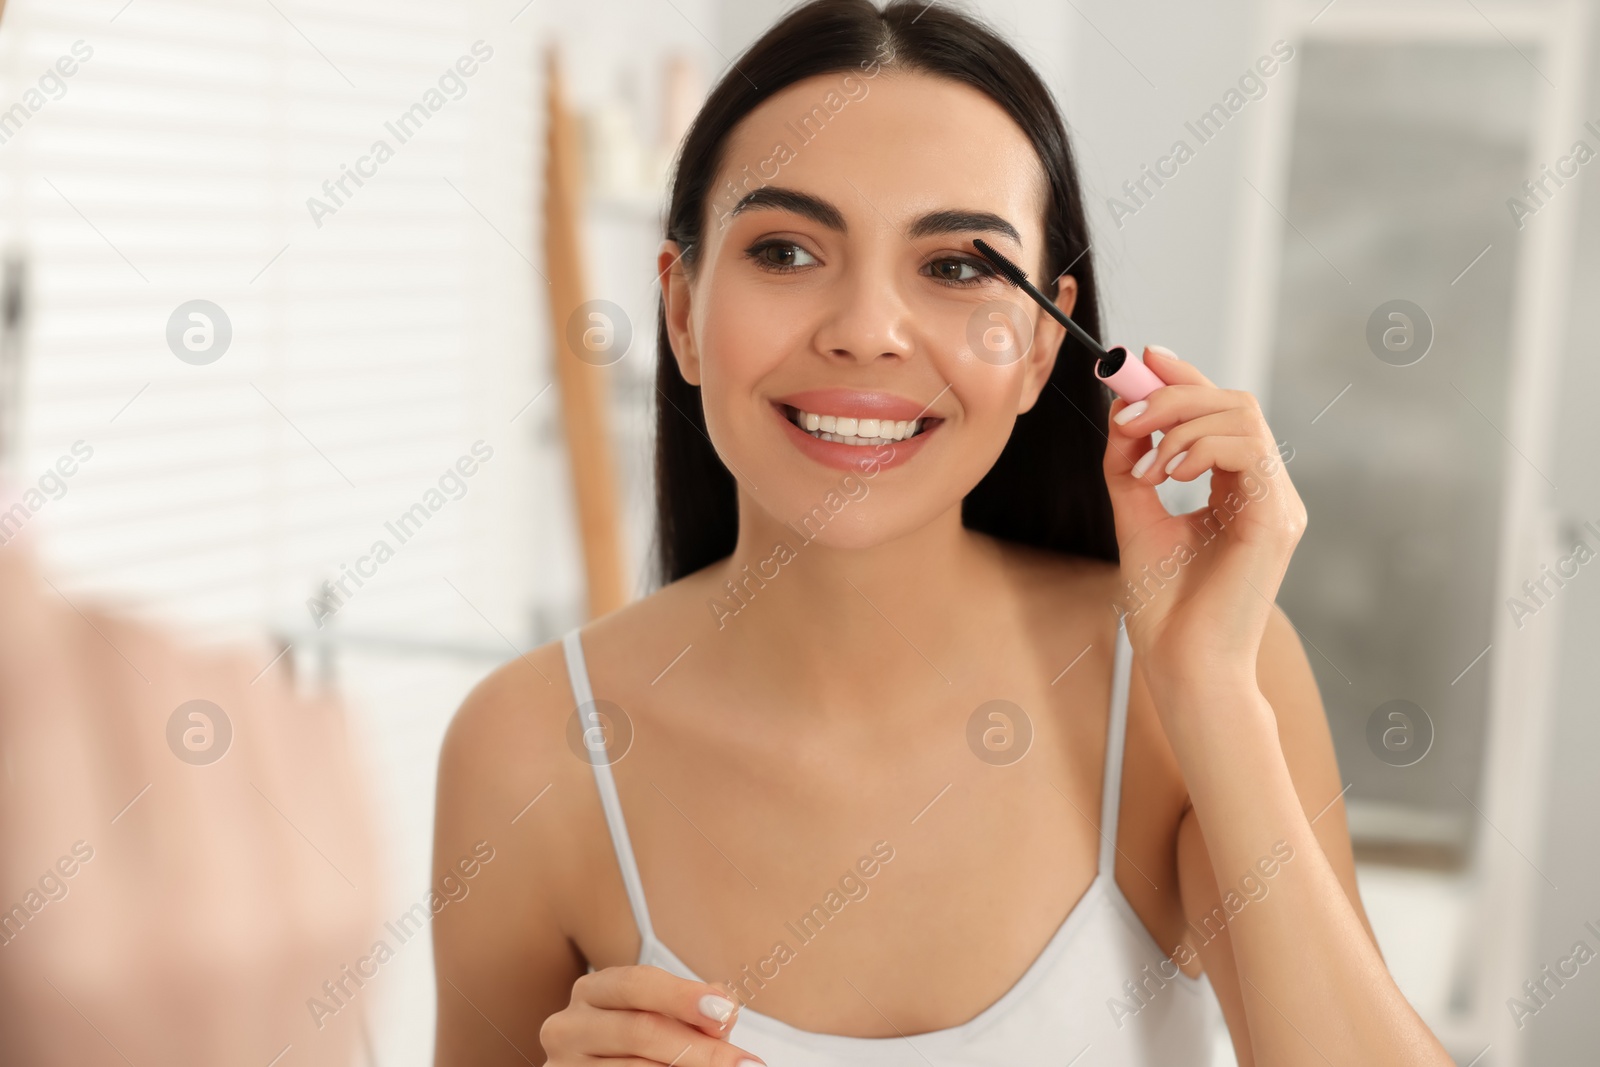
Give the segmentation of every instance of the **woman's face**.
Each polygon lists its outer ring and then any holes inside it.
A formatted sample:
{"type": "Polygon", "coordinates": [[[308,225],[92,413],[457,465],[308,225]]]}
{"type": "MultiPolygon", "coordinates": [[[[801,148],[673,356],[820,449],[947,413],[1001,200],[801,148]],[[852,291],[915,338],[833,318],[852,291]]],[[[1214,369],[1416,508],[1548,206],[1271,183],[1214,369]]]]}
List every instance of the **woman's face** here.
{"type": "MultiPolygon", "coordinates": [[[[988,96],[951,80],[875,68],[811,77],[769,98],[733,131],[707,205],[700,258],[691,278],[671,241],[661,251],[670,340],[684,378],[700,386],[710,440],[739,482],[743,507],[753,501],[777,522],[801,524],[827,507],[826,524],[808,523],[814,536],[837,547],[864,547],[893,539],[949,513],[995,463],[1019,414],[1029,410],[1045,383],[1065,330],[991,269],[971,244],[979,236],[1040,281],[1047,186],[1042,164],[1022,130],[988,96]]],[[[1063,276],[1058,303],[1070,313],[1076,284],[1063,276]]]]}

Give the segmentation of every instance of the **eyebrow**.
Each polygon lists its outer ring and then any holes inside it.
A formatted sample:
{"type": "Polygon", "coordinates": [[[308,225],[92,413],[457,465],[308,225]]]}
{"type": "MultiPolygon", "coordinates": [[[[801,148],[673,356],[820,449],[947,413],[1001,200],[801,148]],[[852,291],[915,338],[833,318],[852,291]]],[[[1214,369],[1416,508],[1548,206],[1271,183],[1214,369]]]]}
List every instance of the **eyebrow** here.
{"type": "MultiPolygon", "coordinates": [[[[825,227],[841,233],[847,232],[847,226],[841,212],[830,202],[817,196],[789,188],[769,185],[753,190],[740,199],[729,213],[730,217],[748,209],[765,208],[787,211],[810,219],[825,227]]],[[[1022,242],[1018,231],[1009,221],[992,212],[961,209],[940,209],[922,215],[913,221],[905,234],[910,239],[954,233],[975,232],[1005,235],[1020,246],[1022,242]]]]}

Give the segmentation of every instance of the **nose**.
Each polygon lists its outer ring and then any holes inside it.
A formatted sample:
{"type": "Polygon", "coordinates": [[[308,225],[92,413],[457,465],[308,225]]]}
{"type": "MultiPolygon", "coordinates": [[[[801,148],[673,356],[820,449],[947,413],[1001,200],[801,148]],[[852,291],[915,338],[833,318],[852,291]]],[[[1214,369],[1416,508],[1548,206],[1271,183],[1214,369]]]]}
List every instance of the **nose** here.
{"type": "Polygon", "coordinates": [[[913,325],[906,300],[895,272],[897,266],[903,270],[903,256],[897,257],[886,251],[858,257],[839,277],[826,296],[829,306],[818,327],[814,341],[816,350],[835,360],[869,364],[880,358],[904,360],[913,352],[913,325]]]}

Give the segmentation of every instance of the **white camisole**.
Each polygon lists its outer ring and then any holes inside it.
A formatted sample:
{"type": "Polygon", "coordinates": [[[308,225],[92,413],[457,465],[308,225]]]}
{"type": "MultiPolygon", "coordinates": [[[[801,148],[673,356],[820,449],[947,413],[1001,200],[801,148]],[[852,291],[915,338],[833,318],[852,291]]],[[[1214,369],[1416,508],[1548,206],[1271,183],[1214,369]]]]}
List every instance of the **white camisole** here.
{"type": "MultiPolygon", "coordinates": [[[[1153,939],[1114,880],[1115,850],[1132,652],[1124,629],[1119,623],[1103,783],[1101,842],[1096,878],[1019,980],[1000,998],[965,1023],[944,1029],[895,1037],[864,1038],[803,1030],[744,1006],[728,1039],[776,1067],[1016,1067],[1021,1064],[1052,1064],[1062,1067],[1199,1067],[1232,1062],[1231,1052],[1213,1059],[1213,1049],[1226,1049],[1219,1005],[1205,974],[1194,980],[1181,973],[1153,939]]],[[[686,979],[705,982],[655,936],[611,769],[602,749],[591,750],[591,764],[641,941],[638,964],[657,966],[686,979]]],[[[573,695],[580,710],[594,701],[578,631],[574,629],[563,640],[573,695]]]]}

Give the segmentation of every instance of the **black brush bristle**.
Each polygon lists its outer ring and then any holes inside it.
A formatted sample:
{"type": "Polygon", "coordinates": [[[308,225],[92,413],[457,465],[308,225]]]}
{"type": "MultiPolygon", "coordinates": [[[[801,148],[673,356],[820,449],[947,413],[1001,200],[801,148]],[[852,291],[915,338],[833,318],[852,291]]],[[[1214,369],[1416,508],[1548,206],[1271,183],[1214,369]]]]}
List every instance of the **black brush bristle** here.
{"type": "Polygon", "coordinates": [[[974,239],[973,243],[975,248],[989,260],[994,267],[1014,285],[1020,288],[1025,288],[1024,283],[1028,281],[1026,273],[982,239],[974,239]]]}
{"type": "Polygon", "coordinates": [[[1005,278],[1025,293],[1098,357],[1108,355],[1102,345],[1059,309],[1049,298],[1028,281],[1026,273],[982,239],[974,239],[973,245],[995,268],[1005,278]]]}

